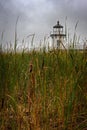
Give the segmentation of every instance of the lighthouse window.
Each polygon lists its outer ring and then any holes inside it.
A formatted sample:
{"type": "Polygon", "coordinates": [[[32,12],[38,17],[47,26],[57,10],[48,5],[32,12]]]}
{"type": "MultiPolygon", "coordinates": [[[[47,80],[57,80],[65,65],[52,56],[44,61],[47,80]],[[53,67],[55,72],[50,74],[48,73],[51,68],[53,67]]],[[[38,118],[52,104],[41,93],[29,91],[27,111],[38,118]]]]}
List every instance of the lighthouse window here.
{"type": "Polygon", "coordinates": [[[61,47],[60,46],[60,40],[57,40],[57,48],[61,47]]]}

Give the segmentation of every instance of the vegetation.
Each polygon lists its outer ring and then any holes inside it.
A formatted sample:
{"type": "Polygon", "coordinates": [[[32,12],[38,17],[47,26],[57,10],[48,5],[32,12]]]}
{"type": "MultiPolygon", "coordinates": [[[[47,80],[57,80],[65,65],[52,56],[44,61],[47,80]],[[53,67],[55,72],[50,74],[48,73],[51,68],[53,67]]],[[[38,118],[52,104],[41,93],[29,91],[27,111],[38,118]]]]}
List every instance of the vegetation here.
{"type": "Polygon", "coordinates": [[[0,52],[0,130],[87,130],[87,76],[87,55],[85,51],[81,52],[76,50],[58,50],[54,49],[50,51],[46,52],[45,48],[42,53],[42,51],[37,51],[33,50],[32,52],[27,52],[17,53],[15,50],[15,53],[11,52],[7,52],[7,53],[0,52]]]}

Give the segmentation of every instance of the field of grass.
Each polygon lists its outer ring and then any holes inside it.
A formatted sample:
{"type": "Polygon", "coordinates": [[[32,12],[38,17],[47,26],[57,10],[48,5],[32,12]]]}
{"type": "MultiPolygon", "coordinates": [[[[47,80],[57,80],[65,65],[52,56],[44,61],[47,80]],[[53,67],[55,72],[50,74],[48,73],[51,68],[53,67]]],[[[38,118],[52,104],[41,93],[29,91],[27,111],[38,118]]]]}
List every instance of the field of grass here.
{"type": "Polygon", "coordinates": [[[54,49],[50,51],[46,52],[45,48],[42,53],[42,51],[23,52],[19,53],[15,52],[15,53],[10,52],[6,53],[1,52],[0,55],[0,130],[87,130],[87,53],[84,51],[82,52],[74,50],[66,50],[68,51],[54,49]]]}

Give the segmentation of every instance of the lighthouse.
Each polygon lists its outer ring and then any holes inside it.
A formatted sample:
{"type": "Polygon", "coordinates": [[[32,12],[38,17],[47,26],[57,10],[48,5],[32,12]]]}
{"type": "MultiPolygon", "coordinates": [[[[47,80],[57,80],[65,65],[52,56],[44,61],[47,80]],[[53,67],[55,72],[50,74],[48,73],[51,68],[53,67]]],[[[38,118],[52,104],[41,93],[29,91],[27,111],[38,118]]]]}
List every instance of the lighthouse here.
{"type": "Polygon", "coordinates": [[[62,43],[64,42],[64,38],[67,36],[63,33],[63,27],[59,22],[58,20],[57,23],[54,27],[53,25],[53,31],[50,35],[52,39],[52,43],[53,47],[57,47],[58,49],[62,49],[63,45],[62,47],[62,43]]]}

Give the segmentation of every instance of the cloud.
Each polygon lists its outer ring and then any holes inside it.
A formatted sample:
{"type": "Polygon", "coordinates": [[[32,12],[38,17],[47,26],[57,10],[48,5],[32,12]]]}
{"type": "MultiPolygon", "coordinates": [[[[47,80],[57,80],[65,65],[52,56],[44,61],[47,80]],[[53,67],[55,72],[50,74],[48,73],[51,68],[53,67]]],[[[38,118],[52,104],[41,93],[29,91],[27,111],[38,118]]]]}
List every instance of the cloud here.
{"type": "Polygon", "coordinates": [[[19,18],[17,32],[18,30],[18,35],[19,39],[21,39],[26,35],[30,34],[31,33],[35,33],[39,40],[45,36],[43,35],[49,34],[52,29],[52,26],[57,23],[55,22],[59,19],[62,25],[63,24],[64,26],[66,15],[68,19],[67,22],[69,28],[71,28],[71,31],[74,30],[74,27],[77,21],[78,20],[79,20],[78,31],[80,35],[80,32],[85,36],[87,32],[87,25],[86,27],[87,19],[87,13],[86,15],[87,9],[87,1],[85,0],[46,0],[8,0],[10,1],[4,0],[0,0],[0,34],[4,29],[5,31],[5,41],[15,40],[14,39],[14,37],[15,25],[17,17],[20,16],[19,18]]]}

